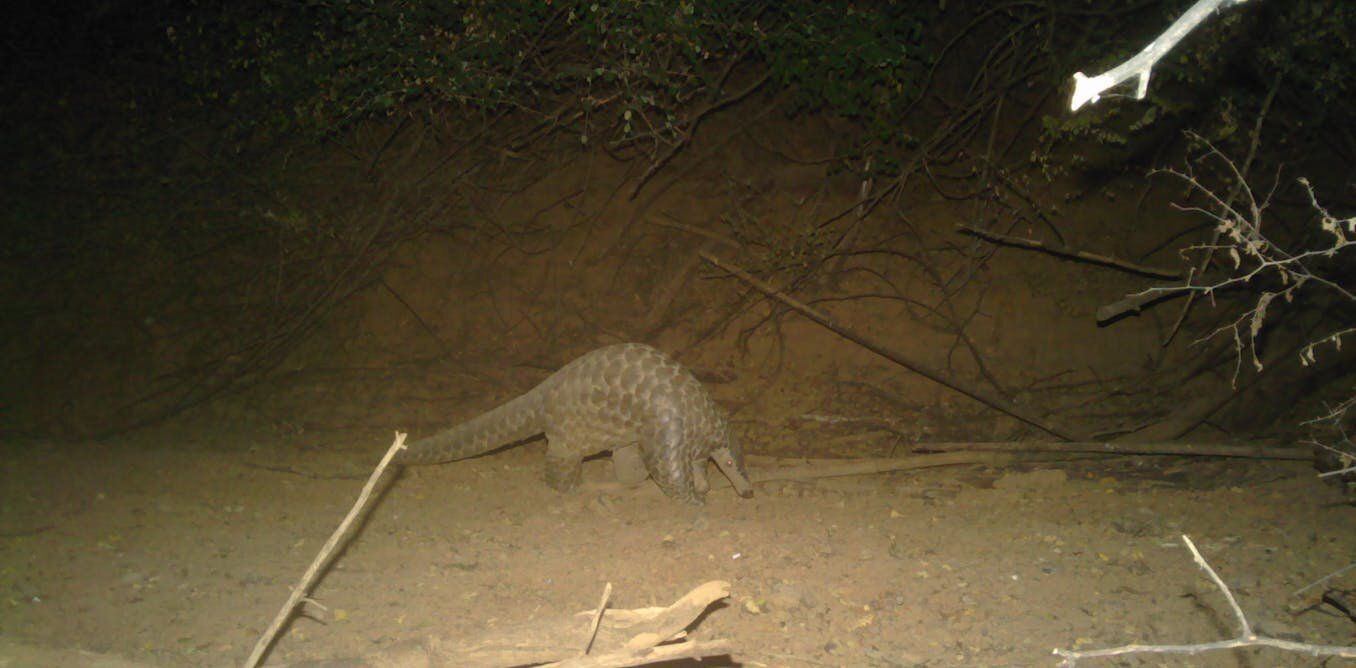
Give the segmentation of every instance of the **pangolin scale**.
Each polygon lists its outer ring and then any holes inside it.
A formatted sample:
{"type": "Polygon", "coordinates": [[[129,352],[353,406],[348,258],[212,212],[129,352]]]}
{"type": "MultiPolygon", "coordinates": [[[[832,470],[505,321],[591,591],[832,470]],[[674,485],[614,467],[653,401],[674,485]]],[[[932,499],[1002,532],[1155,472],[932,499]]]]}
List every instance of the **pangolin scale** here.
{"type": "Polygon", "coordinates": [[[701,504],[708,489],[705,460],[712,458],[741,496],[753,496],[739,443],[731,434],[725,416],[692,373],[656,349],[643,344],[629,343],[601,347],[565,365],[530,391],[466,422],[412,443],[394,459],[399,464],[429,464],[464,459],[544,433],[548,441],[544,474],[547,484],[560,491],[571,491],[579,485],[583,458],[610,449],[618,480],[632,485],[650,476],[669,497],[691,504],[701,504]]]}

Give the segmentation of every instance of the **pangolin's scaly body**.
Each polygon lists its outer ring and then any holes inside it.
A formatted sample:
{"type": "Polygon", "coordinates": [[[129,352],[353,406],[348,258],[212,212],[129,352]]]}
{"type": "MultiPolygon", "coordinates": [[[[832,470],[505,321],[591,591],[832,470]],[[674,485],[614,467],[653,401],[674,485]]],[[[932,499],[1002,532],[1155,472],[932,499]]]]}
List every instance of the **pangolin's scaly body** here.
{"type": "Polygon", "coordinates": [[[544,433],[548,441],[545,471],[547,484],[560,491],[572,490],[578,486],[583,458],[611,449],[617,478],[635,484],[649,475],[669,497],[700,505],[707,490],[706,459],[713,458],[741,496],[753,495],[739,444],[730,432],[726,418],[697,379],[689,371],[659,351],[644,344],[629,343],[599,348],[569,363],[527,393],[470,420],[409,445],[394,461],[404,464],[428,464],[463,459],[544,433]]]}

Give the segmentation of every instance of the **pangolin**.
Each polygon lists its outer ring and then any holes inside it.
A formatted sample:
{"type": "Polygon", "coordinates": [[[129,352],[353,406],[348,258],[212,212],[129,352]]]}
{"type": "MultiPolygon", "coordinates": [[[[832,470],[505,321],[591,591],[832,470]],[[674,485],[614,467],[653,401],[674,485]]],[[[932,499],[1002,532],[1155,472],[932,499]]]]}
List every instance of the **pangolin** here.
{"type": "Polygon", "coordinates": [[[546,436],[545,478],[548,485],[559,491],[573,490],[579,485],[583,458],[610,449],[617,479],[633,485],[650,476],[669,497],[691,504],[701,504],[708,489],[706,459],[713,459],[741,497],[751,497],[753,490],[746,471],[740,444],[731,434],[726,417],[692,373],[655,348],[636,342],[602,347],[573,360],[526,393],[472,419],[412,443],[394,458],[399,464],[428,464],[464,459],[541,434],[546,436]]]}

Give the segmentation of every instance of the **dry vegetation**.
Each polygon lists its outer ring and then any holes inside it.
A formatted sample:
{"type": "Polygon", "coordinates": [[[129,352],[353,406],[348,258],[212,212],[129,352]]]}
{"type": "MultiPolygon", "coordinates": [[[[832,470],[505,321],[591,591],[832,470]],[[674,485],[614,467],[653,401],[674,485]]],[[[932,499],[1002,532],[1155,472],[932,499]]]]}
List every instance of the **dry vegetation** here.
{"type": "MultiPolygon", "coordinates": [[[[540,441],[471,461],[408,472],[376,490],[374,506],[279,637],[269,661],[403,654],[415,640],[425,656],[480,638],[551,644],[531,661],[582,653],[592,633],[517,636],[591,607],[610,582],[614,608],[668,606],[703,583],[728,583],[729,598],[696,617],[688,647],[723,655],[713,665],[1042,665],[1054,650],[1213,641],[1243,630],[1282,641],[1351,646],[1350,573],[1308,586],[1349,563],[1356,537],[1340,476],[1316,479],[1311,444],[1328,470],[1351,465],[1352,279],[1353,137],[1345,53],[1356,10],[1307,2],[1246,3],[1180,47],[1145,102],[1105,99],[1090,114],[1066,115],[1068,72],[1125,57],[1181,3],[947,3],[834,10],[815,3],[680,3],[678,11],[641,3],[374,4],[361,16],[318,4],[304,10],[110,3],[70,15],[38,12],[6,35],[16,93],[0,110],[11,136],[2,170],[14,201],[3,221],[0,419],[0,656],[37,666],[74,660],[45,652],[79,648],[165,666],[241,663],[396,429],[421,436],[514,397],[575,356],[608,342],[644,341],[672,353],[712,390],[752,457],[759,495],[746,502],[719,488],[702,511],[676,508],[656,491],[601,485],[606,462],[588,462],[586,491],[562,497],[539,482],[540,441]],[[1243,608],[1231,610],[1180,544],[1188,533],[1243,608]],[[61,54],[52,25],[104,35],[61,54]]],[[[1183,665],[1314,665],[1307,656],[1256,648],[1188,657],[1183,665]]],[[[595,614],[616,657],[648,651],[595,614]]]]}

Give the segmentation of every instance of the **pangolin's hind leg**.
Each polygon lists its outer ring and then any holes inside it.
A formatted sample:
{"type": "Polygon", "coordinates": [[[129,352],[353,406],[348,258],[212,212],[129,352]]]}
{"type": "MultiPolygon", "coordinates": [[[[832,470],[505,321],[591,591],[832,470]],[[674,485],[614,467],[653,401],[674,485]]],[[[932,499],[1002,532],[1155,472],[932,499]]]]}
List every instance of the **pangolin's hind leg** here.
{"type": "Polygon", "coordinates": [[[545,457],[544,477],[548,486],[560,492],[569,492],[578,488],[581,480],[583,458],[574,440],[568,434],[547,432],[548,444],[545,457]]]}

